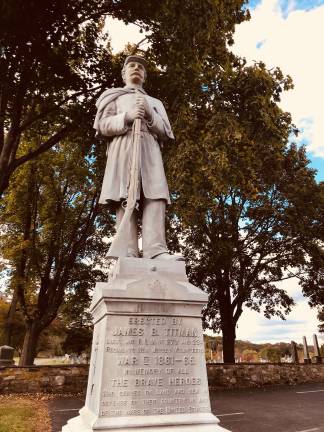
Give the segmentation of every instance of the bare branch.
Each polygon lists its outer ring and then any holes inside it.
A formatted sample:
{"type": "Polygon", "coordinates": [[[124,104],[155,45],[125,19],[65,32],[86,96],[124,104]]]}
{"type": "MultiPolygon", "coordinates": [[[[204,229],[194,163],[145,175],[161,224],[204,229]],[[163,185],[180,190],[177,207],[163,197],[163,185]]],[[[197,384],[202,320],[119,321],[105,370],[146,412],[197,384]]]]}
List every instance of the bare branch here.
{"type": "Polygon", "coordinates": [[[48,150],[56,144],[62,139],[70,132],[74,129],[74,125],[73,127],[72,124],[68,124],[70,125],[67,125],[46,141],[40,145],[37,149],[34,150],[29,152],[23,156],[15,160],[12,165],[13,165],[13,170],[15,169],[24,163],[30,160],[35,158],[39,155],[48,150]]]}
{"type": "Polygon", "coordinates": [[[69,101],[88,93],[99,89],[102,90],[103,86],[102,85],[98,85],[98,86],[86,90],[82,90],[67,97],[60,102],[58,103],[54,106],[48,109],[41,112],[37,115],[31,118],[30,116],[27,120],[26,120],[20,125],[19,130],[20,133],[24,131],[26,129],[32,124],[38,120],[54,112],[69,101]]]}

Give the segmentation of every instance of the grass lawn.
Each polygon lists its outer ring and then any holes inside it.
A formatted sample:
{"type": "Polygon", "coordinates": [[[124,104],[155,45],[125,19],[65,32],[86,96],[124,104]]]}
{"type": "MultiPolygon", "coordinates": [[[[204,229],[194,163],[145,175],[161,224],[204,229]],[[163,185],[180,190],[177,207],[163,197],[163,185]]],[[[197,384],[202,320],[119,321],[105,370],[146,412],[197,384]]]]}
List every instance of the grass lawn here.
{"type": "Polygon", "coordinates": [[[39,400],[37,398],[25,397],[17,395],[7,396],[0,397],[0,432],[51,432],[51,425],[47,409],[47,405],[45,401],[39,400]]]}

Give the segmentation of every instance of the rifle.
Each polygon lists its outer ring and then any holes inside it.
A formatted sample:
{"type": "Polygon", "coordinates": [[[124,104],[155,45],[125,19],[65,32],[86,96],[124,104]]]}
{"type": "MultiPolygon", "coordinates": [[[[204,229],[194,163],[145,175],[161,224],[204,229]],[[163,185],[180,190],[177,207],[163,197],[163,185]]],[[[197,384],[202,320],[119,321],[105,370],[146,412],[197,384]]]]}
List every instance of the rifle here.
{"type": "Polygon", "coordinates": [[[139,166],[140,146],[141,124],[141,119],[135,119],[132,131],[132,153],[130,179],[127,192],[126,207],[124,201],[123,205],[125,212],[108,252],[108,257],[111,258],[125,257],[127,255],[130,227],[130,220],[134,210],[137,206],[137,199],[139,183],[139,172],[140,168],[139,166]]]}

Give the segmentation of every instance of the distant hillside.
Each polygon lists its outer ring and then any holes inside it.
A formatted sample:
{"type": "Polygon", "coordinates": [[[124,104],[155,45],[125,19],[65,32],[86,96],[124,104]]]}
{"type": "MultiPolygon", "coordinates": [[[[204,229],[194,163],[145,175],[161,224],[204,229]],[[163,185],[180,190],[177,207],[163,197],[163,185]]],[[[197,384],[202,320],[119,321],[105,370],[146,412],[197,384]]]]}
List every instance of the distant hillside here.
{"type": "MultiPolygon", "coordinates": [[[[286,360],[289,361],[291,356],[291,343],[281,342],[272,344],[270,343],[265,343],[259,344],[246,341],[236,340],[235,347],[235,353],[236,361],[245,362],[255,362],[264,361],[277,362],[286,360]]],[[[205,348],[206,354],[206,359],[221,362],[222,360],[222,338],[219,336],[214,337],[212,336],[204,335],[205,348]]],[[[303,361],[303,346],[302,343],[297,344],[298,355],[301,362],[303,361]]],[[[312,356],[314,352],[314,346],[308,345],[310,356],[312,356]]],[[[324,357],[324,346],[323,344],[321,350],[324,357]]]]}

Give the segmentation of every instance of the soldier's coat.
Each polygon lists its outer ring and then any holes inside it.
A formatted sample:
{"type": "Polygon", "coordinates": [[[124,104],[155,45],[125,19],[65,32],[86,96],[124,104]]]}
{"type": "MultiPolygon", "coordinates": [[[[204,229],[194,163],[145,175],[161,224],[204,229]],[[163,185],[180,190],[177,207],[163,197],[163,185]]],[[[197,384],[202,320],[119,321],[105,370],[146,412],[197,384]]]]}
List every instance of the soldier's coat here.
{"type": "MultiPolygon", "coordinates": [[[[106,90],[99,98],[97,104],[98,110],[94,126],[99,135],[111,138],[107,150],[107,161],[101,193],[100,202],[119,201],[127,197],[127,188],[129,183],[132,148],[132,127],[126,124],[125,119],[126,112],[134,108],[136,99],[135,89],[128,87],[106,90]]],[[[146,94],[144,90],[140,89],[151,107],[152,119],[150,124],[142,119],[141,136],[140,168],[142,189],[145,197],[151,199],[164,199],[170,204],[169,192],[163,165],[159,142],[169,138],[174,138],[166,112],[161,101],[146,94]]]]}

